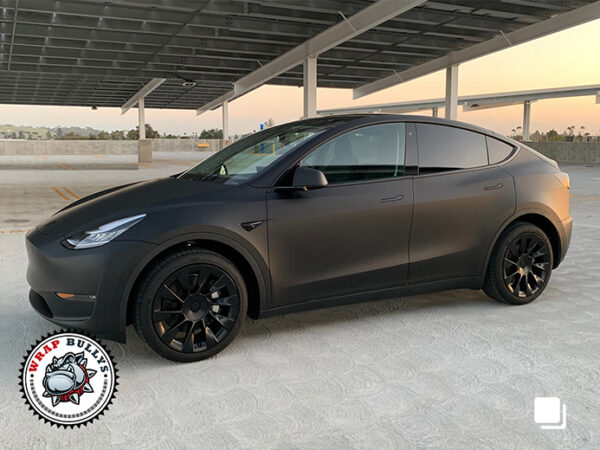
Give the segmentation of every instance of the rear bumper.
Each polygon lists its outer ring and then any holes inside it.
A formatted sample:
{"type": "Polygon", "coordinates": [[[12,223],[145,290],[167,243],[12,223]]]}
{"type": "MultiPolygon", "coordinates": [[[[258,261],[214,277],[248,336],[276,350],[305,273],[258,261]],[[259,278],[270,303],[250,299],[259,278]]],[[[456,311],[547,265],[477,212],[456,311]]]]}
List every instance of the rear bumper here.
{"type": "Polygon", "coordinates": [[[565,219],[561,221],[562,228],[561,233],[561,253],[559,262],[563,261],[567,253],[570,244],[572,233],[572,217],[570,216],[565,219]]]}
{"type": "Polygon", "coordinates": [[[124,342],[126,321],[126,288],[135,269],[155,245],[143,242],[131,241],[113,241],[101,247],[82,250],[68,250],[60,244],[62,237],[50,236],[33,229],[27,236],[26,243],[28,257],[27,280],[31,288],[29,299],[32,306],[40,315],[58,325],[73,329],[86,331],[98,337],[124,342]],[[57,293],[75,294],[76,297],[60,298],[57,293]]]}

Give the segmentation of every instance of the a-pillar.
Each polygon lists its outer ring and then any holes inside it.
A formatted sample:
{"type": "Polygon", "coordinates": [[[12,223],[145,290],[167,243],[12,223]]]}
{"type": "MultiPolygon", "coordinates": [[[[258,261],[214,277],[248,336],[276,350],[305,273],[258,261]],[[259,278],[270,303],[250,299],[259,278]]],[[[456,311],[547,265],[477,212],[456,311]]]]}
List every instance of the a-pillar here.
{"type": "Polygon", "coordinates": [[[303,105],[304,118],[316,117],[316,106],[317,84],[317,57],[308,57],[304,60],[303,69],[303,92],[304,96],[303,105]]]}
{"type": "Polygon", "coordinates": [[[446,68],[446,80],[445,103],[445,118],[455,120],[457,119],[457,113],[458,97],[457,93],[458,85],[458,65],[452,65],[446,68]]]}

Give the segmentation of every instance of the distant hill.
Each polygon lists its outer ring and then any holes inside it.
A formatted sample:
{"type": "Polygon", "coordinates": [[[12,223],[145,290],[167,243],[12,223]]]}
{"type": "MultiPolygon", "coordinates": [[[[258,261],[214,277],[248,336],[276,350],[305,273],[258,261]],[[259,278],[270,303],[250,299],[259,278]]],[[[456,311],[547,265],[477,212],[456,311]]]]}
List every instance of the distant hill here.
{"type": "Polygon", "coordinates": [[[6,124],[0,124],[0,138],[7,137],[13,133],[17,135],[21,132],[25,135],[41,136],[39,138],[47,138],[48,132],[52,138],[57,135],[59,128],[61,129],[63,135],[71,132],[78,135],[85,136],[89,136],[90,134],[97,135],[102,131],[100,130],[89,127],[74,127],[70,126],[50,127],[39,127],[18,125],[6,124]]]}

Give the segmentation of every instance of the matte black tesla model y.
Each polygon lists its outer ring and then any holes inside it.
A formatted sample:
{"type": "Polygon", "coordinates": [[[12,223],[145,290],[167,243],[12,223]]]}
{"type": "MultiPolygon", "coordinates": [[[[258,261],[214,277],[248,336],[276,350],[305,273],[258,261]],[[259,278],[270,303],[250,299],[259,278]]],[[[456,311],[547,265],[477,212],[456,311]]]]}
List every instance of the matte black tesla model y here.
{"type": "Polygon", "coordinates": [[[27,235],[29,296],[35,310],[54,323],[124,342],[126,325],[132,322],[140,335],[157,353],[177,361],[195,361],[215,354],[231,343],[247,315],[255,318],[353,302],[455,288],[483,289],[493,299],[512,304],[528,304],[542,293],[569,246],[572,221],[569,210],[569,179],[554,162],[522,144],[492,132],[463,123],[415,116],[377,115],[352,115],[304,120],[267,129],[236,142],[186,172],[169,177],[115,188],[83,198],[51,217],[27,235]]]}

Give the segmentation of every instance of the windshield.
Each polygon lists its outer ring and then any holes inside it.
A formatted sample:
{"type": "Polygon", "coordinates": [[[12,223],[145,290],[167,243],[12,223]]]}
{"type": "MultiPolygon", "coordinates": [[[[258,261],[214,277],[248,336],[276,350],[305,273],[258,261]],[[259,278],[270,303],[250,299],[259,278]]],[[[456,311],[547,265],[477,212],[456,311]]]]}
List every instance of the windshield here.
{"type": "Polygon", "coordinates": [[[357,118],[351,116],[314,119],[309,121],[296,122],[275,127],[259,132],[235,142],[182,174],[180,178],[208,181],[213,181],[228,184],[239,184],[248,180],[269,166],[279,158],[308,140],[342,123],[357,118]]]}

